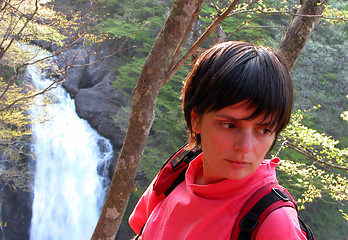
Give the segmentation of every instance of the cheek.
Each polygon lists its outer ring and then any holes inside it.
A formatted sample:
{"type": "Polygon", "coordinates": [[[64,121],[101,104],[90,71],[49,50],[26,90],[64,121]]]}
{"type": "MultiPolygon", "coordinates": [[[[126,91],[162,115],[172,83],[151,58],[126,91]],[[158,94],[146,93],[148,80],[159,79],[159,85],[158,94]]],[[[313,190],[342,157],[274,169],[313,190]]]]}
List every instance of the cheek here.
{"type": "Polygon", "coordinates": [[[224,135],[215,130],[211,129],[210,130],[201,132],[202,145],[203,151],[208,150],[211,155],[217,156],[227,150],[231,148],[231,144],[232,140],[224,135]]]}
{"type": "Polygon", "coordinates": [[[259,143],[259,145],[258,150],[259,154],[264,155],[266,154],[272,145],[274,140],[274,136],[270,136],[269,138],[265,139],[259,143]]]}

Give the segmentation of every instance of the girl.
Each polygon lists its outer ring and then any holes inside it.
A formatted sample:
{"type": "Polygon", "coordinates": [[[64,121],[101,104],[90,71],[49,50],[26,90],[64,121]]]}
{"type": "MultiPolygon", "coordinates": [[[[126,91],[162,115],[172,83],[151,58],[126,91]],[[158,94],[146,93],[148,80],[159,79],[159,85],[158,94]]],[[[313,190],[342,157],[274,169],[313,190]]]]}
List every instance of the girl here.
{"type": "MultiPolygon", "coordinates": [[[[242,206],[255,191],[268,184],[277,183],[275,167],[280,163],[280,159],[263,160],[273,146],[279,133],[288,125],[293,103],[293,84],[286,63],[269,48],[259,47],[243,42],[232,41],[219,44],[204,52],[197,61],[183,88],[182,99],[182,106],[186,123],[190,134],[189,148],[200,148],[203,152],[191,162],[186,172],[185,180],[181,183],[166,197],[157,195],[153,190],[153,184],[150,185],[138,203],[129,219],[130,226],[138,235],[142,229],[141,239],[146,240],[188,240],[202,239],[225,240],[230,239],[232,230],[242,206]]],[[[256,240],[299,239],[306,239],[299,226],[296,209],[283,207],[270,213],[261,225],[256,234],[256,240]]]]}

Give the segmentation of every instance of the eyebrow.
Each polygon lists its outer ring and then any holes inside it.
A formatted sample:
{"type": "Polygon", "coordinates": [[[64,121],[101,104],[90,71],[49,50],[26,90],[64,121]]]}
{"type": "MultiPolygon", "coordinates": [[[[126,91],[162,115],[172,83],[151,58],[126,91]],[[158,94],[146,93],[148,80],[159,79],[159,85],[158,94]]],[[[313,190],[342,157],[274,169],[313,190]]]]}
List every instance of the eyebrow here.
{"type": "MultiPolygon", "coordinates": [[[[245,118],[239,119],[241,118],[235,118],[227,114],[219,113],[218,113],[214,116],[218,116],[216,117],[227,119],[229,121],[246,121],[252,119],[254,119],[249,116],[245,118]]],[[[272,122],[271,121],[267,121],[269,122],[263,120],[263,121],[260,122],[255,125],[262,126],[266,126],[270,127],[270,126],[274,127],[275,127],[274,123],[273,126],[272,126],[272,122]]]]}

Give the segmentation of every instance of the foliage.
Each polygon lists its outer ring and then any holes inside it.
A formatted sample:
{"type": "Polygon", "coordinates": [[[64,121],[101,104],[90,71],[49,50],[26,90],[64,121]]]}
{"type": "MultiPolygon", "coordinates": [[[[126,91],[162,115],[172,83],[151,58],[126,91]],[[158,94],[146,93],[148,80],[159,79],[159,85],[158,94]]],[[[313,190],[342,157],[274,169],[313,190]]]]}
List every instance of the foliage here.
{"type": "MultiPolygon", "coordinates": [[[[44,7],[49,1],[45,0],[26,1],[20,0],[8,0],[3,3],[1,10],[0,8],[2,25],[1,23],[0,32],[2,37],[1,46],[1,55],[0,59],[2,59],[4,52],[8,54],[12,51],[18,51],[18,49],[11,49],[12,45],[15,41],[19,41],[29,43],[34,40],[44,40],[52,42],[58,45],[62,45],[65,38],[58,30],[58,26],[63,26],[66,22],[64,22],[62,17],[58,15],[51,9],[44,7]]],[[[13,55],[11,55],[7,58],[13,59],[13,55]]],[[[22,59],[19,63],[23,62],[23,57],[22,59]]]]}
{"type": "MultiPolygon", "coordinates": [[[[264,44],[270,46],[277,47],[280,40],[278,35],[283,36],[291,18],[296,11],[300,6],[297,1],[282,1],[262,0],[260,1],[247,1],[238,5],[235,10],[231,13],[229,17],[224,20],[219,29],[223,31],[225,35],[223,39],[219,39],[218,33],[216,31],[210,38],[210,44],[222,40],[239,40],[253,42],[257,44],[264,44]]],[[[332,1],[332,4],[327,6],[324,14],[322,18],[323,25],[340,25],[348,20],[348,13],[345,9],[347,4],[337,1],[332,1]]],[[[200,22],[202,31],[206,29],[211,22],[229,5],[231,1],[210,1],[210,4],[204,4],[200,16],[200,22]]]]}
{"type": "Polygon", "coordinates": [[[320,104],[321,107],[315,111],[307,111],[304,115],[304,124],[332,136],[340,141],[339,145],[342,147],[348,147],[348,137],[342,129],[347,128],[347,122],[342,120],[340,115],[347,110],[348,104],[346,96],[348,90],[347,63],[345,60],[348,56],[346,50],[348,46],[347,35],[343,29],[347,27],[347,23],[343,22],[339,24],[332,25],[322,21],[316,28],[295,67],[293,71],[293,75],[296,92],[296,99],[295,108],[303,110],[310,108],[315,105],[320,104]]]}
{"type": "MultiPolygon", "coordinates": [[[[29,116],[26,114],[27,108],[25,104],[21,103],[22,104],[17,104],[13,107],[5,111],[0,111],[0,134],[1,138],[0,147],[1,156],[0,161],[0,176],[1,174],[0,182],[5,183],[11,188],[16,190],[18,189],[28,191],[29,189],[29,182],[33,173],[28,168],[24,160],[24,159],[29,153],[27,143],[31,136],[30,121],[29,116]]],[[[0,104],[0,109],[11,103],[16,99],[27,95],[30,90],[23,92],[18,92],[18,87],[14,83],[7,91],[6,95],[2,97],[0,104]]],[[[7,86],[7,84],[0,80],[0,89],[2,93],[7,86]]]]}
{"type": "MultiPolygon", "coordinates": [[[[223,21],[220,27],[226,35],[224,40],[240,40],[258,43],[263,43],[266,36],[270,36],[271,31],[272,27],[276,29],[276,26],[265,26],[266,21],[262,21],[269,15],[277,15],[282,14],[275,8],[270,8],[262,1],[257,1],[256,3],[252,4],[246,2],[239,5],[236,8],[230,15],[230,16],[223,21]]],[[[211,23],[211,22],[216,16],[221,11],[227,7],[230,3],[230,1],[221,1],[220,6],[214,5],[203,5],[201,20],[204,26],[211,23]]],[[[283,23],[288,25],[288,21],[283,23]]],[[[214,34],[213,37],[214,40],[214,34]]]]}
{"type": "Polygon", "coordinates": [[[287,179],[287,184],[293,185],[301,193],[297,192],[298,201],[302,210],[305,202],[312,202],[316,197],[328,201],[333,201],[343,207],[339,210],[345,215],[346,207],[348,200],[348,183],[347,179],[348,163],[348,148],[341,149],[337,147],[338,141],[331,138],[313,129],[308,128],[302,124],[303,114],[300,110],[297,113],[293,114],[291,123],[282,134],[282,144],[279,155],[286,159],[292,160],[286,160],[280,165],[279,169],[287,174],[283,179],[287,179]],[[300,155],[289,152],[289,148],[301,154],[300,155]],[[283,147],[288,149],[282,150],[283,147]]]}
{"type": "Polygon", "coordinates": [[[119,70],[119,75],[118,75],[116,80],[113,84],[113,87],[124,90],[130,94],[132,94],[132,90],[133,90],[136,84],[137,78],[145,61],[145,58],[135,57],[134,57],[130,59],[130,61],[123,66],[119,67],[118,72],[119,70]]]}
{"type": "MultiPolygon", "coordinates": [[[[340,116],[344,121],[348,121],[348,111],[344,111],[344,112],[340,114],[340,116]]],[[[348,95],[346,95],[347,100],[348,99],[348,95]]]]}
{"type": "Polygon", "coordinates": [[[128,2],[111,0],[104,0],[99,3],[102,5],[106,5],[106,8],[101,10],[99,14],[102,16],[100,24],[98,24],[98,31],[106,34],[117,39],[127,38],[129,46],[137,46],[136,50],[142,54],[142,57],[149,52],[157,34],[161,27],[165,19],[166,7],[162,1],[140,0],[128,2]]]}
{"type": "Polygon", "coordinates": [[[348,121],[348,111],[343,112],[340,116],[341,116],[343,120],[348,121]]]}

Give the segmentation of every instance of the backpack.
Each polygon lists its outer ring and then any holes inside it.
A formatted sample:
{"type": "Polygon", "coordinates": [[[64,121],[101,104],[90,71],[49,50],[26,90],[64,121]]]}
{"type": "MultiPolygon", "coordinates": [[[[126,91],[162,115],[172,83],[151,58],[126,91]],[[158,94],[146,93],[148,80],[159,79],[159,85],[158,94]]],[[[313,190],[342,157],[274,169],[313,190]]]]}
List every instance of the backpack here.
{"type": "MultiPolygon", "coordinates": [[[[255,239],[256,234],[261,224],[271,212],[281,207],[291,207],[297,210],[294,200],[288,191],[283,187],[275,183],[260,188],[248,199],[240,211],[232,231],[231,240],[246,240],[255,239]]],[[[166,161],[159,172],[156,181],[154,182],[153,189],[158,196],[163,195],[168,196],[180,183],[184,181],[186,172],[190,162],[202,153],[201,149],[186,150],[187,143],[185,144],[166,161]]],[[[307,237],[308,240],[315,240],[312,230],[298,217],[299,223],[302,231],[307,237]]],[[[134,239],[140,239],[141,234],[145,226],[144,225],[139,235],[134,239]]]]}

